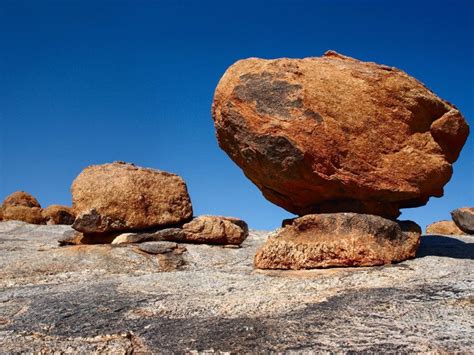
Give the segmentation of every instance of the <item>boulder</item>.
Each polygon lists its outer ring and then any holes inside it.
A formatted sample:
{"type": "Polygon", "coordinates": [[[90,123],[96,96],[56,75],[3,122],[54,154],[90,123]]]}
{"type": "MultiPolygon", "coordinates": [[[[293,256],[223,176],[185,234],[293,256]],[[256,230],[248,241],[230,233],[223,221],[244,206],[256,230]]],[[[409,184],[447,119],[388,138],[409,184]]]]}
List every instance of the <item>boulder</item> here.
{"type": "Polygon", "coordinates": [[[423,206],[431,196],[442,197],[444,186],[452,175],[452,164],[457,158],[469,134],[469,127],[455,106],[441,99],[417,80],[398,69],[369,62],[364,62],[329,51],[323,57],[269,60],[253,58],[238,61],[226,71],[216,88],[212,110],[219,145],[257,186],[268,200],[298,215],[327,212],[358,212],[397,218],[400,208],[423,206]]]}
{"type": "Polygon", "coordinates": [[[313,214],[295,219],[292,224],[288,224],[270,237],[261,249],[257,251],[254,260],[255,267],[262,269],[304,269],[349,266],[371,266],[388,264],[403,261],[414,257],[419,244],[421,229],[413,222],[397,222],[383,218],[379,216],[351,213],[337,213],[333,214],[313,214]]]}
{"type": "Polygon", "coordinates": [[[468,234],[474,234],[474,207],[465,207],[456,209],[451,212],[452,219],[459,229],[468,234]]]}
{"type": "Polygon", "coordinates": [[[162,229],[153,232],[124,233],[117,236],[112,242],[112,244],[118,244],[141,243],[155,241],[171,241],[185,243],[214,244],[227,245],[239,245],[248,237],[248,227],[245,221],[233,217],[211,216],[199,216],[180,227],[162,229]]]}
{"type": "Polygon", "coordinates": [[[42,209],[38,207],[28,207],[20,205],[6,205],[8,206],[3,208],[3,219],[6,221],[10,220],[14,220],[26,222],[32,224],[45,224],[44,218],[42,214],[42,209]]]}
{"type": "MultiPolygon", "coordinates": [[[[242,220],[233,217],[211,216],[200,216],[183,225],[183,229],[186,242],[194,243],[223,244],[239,245],[248,237],[248,228],[247,223],[242,220]]],[[[180,241],[178,237],[176,241],[180,241]]]]}
{"type": "Polygon", "coordinates": [[[26,192],[22,191],[17,191],[7,196],[3,202],[3,207],[17,206],[32,207],[36,207],[40,208],[41,207],[39,203],[36,198],[35,198],[30,194],[26,192]]]}
{"type": "Polygon", "coordinates": [[[192,217],[192,206],[185,182],[177,175],[162,171],[138,167],[134,165],[120,162],[91,166],[84,169],[74,181],[71,188],[73,201],[73,207],[76,217],[73,228],[79,231],[89,233],[100,233],[114,231],[124,231],[146,229],[159,226],[173,225],[187,221],[192,217]]]}
{"type": "Polygon", "coordinates": [[[433,235],[464,235],[467,233],[465,233],[460,229],[456,226],[456,224],[452,221],[442,220],[444,221],[438,221],[431,224],[426,227],[426,234],[433,235]]]}
{"type": "Polygon", "coordinates": [[[46,208],[42,210],[42,214],[45,220],[46,224],[60,224],[69,225],[73,224],[75,219],[74,214],[71,208],[66,206],[58,205],[51,205],[46,208]]]}
{"type": "Polygon", "coordinates": [[[0,221],[4,220],[3,219],[3,208],[4,207],[0,206],[0,221]]]}

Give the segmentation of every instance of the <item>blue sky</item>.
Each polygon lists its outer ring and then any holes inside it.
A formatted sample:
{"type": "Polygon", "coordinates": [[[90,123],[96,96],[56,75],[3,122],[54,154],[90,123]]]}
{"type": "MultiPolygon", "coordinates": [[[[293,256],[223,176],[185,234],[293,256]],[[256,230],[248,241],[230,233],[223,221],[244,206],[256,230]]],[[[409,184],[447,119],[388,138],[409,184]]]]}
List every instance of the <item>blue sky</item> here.
{"type": "MultiPolygon", "coordinates": [[[[0,1],[0,200],[15,190],[25,190],[37,197],[44,206],[54,203],[71,204],[69,189],[72,181],[86,165],[122,160],[179,174],[187,181],[196,214],[232,215],[243,218],[254,228],[273,229],[290,214],[266,201],[259,191],[217,145],[210,110],[214,89],[225,69],[238,59],[249,57],[267,58],[321,56],[328,48],[353,57],[398,67],[422,81],[440,96],[455,104],[474,128],[474,1],[232,1],[89,1],[85,0],[39,1],[0,1]]],[[[454,169],[454,175],[441,199],[432,198],[426,207],[404,210],[402,217],[413,219],[423,226],[435,220],[450,218],[449,211],[459,206],[474,205],[473,137],[470,137],[454,169]]]]}

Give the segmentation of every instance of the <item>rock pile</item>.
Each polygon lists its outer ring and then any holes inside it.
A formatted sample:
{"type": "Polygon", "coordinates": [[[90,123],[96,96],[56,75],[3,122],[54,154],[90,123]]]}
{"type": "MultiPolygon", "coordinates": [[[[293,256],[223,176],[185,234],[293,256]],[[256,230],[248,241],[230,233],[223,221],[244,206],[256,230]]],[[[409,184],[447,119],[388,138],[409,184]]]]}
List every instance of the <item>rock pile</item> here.
{"type": "Polygon", "coordinates": [[[0,220],[17,220],[33,224],[72,224],[74,220],[74,215],[71,209],[68,206],[52,205],[44,209],[42,209],[37,199],[27,192],[21,191],[17,191],[6,197],[0,209],[0,220]]]}
{"type": "MultiPolygon", "coordinates": [[[[440,197],[452,174],[452,163],[457,159],[469,133],[469,127],[456,107],[438,97],[421,83],[399,69],[361,61],[330,51],[320,58],[286,59],[268,60],[253,58],[238,61],[227,70],[216,88],[212,110],[219,145],[257,186],[268,200],[300,216],[318,213],[349,212],[382,216],[389,219],[397,219],[401,208],[423,206],[431,196],[440,197]]],[[[343,260],[342,264],[367,265],[403,260],[414,255],[417,243],[410,239],[409,248],[402,232],[391,232],[390,237],[378,229],[396,225],[386,219],[366,219],[364,215],[344,220],[344,224],[366,221],[372,230],[379,230],[381,238],[392,238],[389,245],[375,242],[372,235],[359,225],[341,229],[337,239],[327,239],[330,232],[325,223],[312,224],[310,232],[300,230],[299,221],[292,227],[285,227],[277,238],[270,238],[269,244],[281,240],[275,248],[264,249],[256,258],[257,267],[316,267],[336,264],[343,260]],[[293,259],[280,260],[281,250],[302,249],[304,244],[306,249],[293,259]],[[357,241],[356,251],[346,252],[345,243],[357,241]],[[364,262],[357,260],[356,253],[367,253],[371,249],[364,262]],[[354,240],[353,233],[360,235],[354,240]]]]}
{"type": "Polygon", "coordinates": [[[59,240],[60,244],[99,244],[103,243],[120,244],[155,242],[167,242],[163,245],[155,244],[147,244],[159,249],[174,242],[240,245],[248,235],[248,225],[243,221],[235,218],[215,216],[201,216],[193,218],[193,209],[186,185],[182,178],[172,173],[145,168],[122,162],[91,166],[84,169],[74,181],[71,188],[74,210],[77,216],[72,226],[76,231],[69,231],[59,240]]]}

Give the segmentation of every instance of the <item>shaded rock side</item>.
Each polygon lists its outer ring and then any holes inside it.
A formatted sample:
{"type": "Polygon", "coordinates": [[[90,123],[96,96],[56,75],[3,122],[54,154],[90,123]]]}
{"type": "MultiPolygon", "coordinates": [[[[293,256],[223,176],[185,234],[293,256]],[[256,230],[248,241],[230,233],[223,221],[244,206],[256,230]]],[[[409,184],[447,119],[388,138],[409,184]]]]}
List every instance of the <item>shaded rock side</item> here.
{"type": "Polygon", "coordinates": [[[349,266],[371,266],[388,264],[413,258],[419,245],[421,230],[415,223],[407,221],[398,223],[378,216],[350,213],[327,214],[309,215],[295,219],[292,224],[288,224],[270,237],[264,245],[256,254],[254,260],[255,267],[262,269],[304,269],[349,266]]]}
{"type": "Polygon", "coordinates": [[[179,176],[167,172],[144,168],[121,162],[108,164],[86,167],[74,181],[71,188],[73,201],[73,209],[77,216],[72,228],[82,232],[90,233],[146,229],[153,227],[171,225],[188,221],[192,216],[192,206],[185,182],[179,176]]]}
{"type": "Polygon", "coordinates": [[[448,221],[444,220],[446,221],[438,221],[431,224],[426,227],[426,234],[435,235],[462,235],[467,234],[460,229],[459,229],[457,225],[452,221],[448,221]]]}
{"type": "Polygon", "coordinates": [[[16,191],[5,198],[3,202],[3,207],[5,208],[13,206],[36,207],[40,208],[41,206],[36,198],[34,197],[30,194],[26,192],[22,191],[16,191]]]}
{"type": "Polygon", "coordinates": [[[45,224],[45,220],[42,214],[42,209],[38,207],[28,207],[20,205],[11,205],[3,208],[3,220],[7,221],[14,220],[26,222],[32,224],[45,224]]]}
{"type": "Polygon", "coordinates": [[[268,60],[253,58],[238,61],[226,71],[216,88],[212,110],[219,145],[258,187],[267,199],[293,213],[300,215],[325,212],[359,212],[395,218],[399,215],[399,208],[422,206],[433,196],[443,196],[443,188],[452,175],[452,164],[457,158],[469,134],[469,127],[456,107],[438,97],[417,80],[398,69],[368,62],[364,62],[329,51],[323,57],[268,60]]]}
{"type": "Polygon", "coordinates": [[[57,224],[70,225],[74,223],[75,217],[73,212],[71,208],[66,206],[58,205],[51,205],[46,208],[42,210],[42,215],[45,220],[46,224],[57,224]]]}
{"type": "Polygon", "coordinates": [[[474,234],[474,207],[464,207],[451,211],[451,215],[454,222],[462,231],[468,234],[474,234]]]}

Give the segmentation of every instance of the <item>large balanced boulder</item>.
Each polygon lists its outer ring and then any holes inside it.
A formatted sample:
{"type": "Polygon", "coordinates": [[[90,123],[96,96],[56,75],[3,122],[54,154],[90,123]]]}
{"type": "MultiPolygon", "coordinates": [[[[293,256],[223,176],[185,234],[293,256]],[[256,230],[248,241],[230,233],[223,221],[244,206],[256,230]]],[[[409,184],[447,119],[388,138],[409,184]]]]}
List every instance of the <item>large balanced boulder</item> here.
{"type": "Polygon", "coordinates": [[[57,225],[59,224],[66,225],[70,225],[74,223],[75,217],[73,212],[71,208],[67,206],[57,205],[51,205],[46,208],[42,210],[42,214],[45,220],[46,224],[53,224],[57,225]]]}
{"type": "Polygon", "coordinates": [[[474,207],[462,207],[464,208],[459,208],[452,211],[451,215],[454,222],[462,231],[468,234],[474,234],[474,207]]]}
{"type": "Polygon", "coordinates": [[[87,233],[101,233],[115,231],[140,230],[160,226],[172,225],[190,220],[193,213],[190,199],[185,182],[177,175],[162,171],[138,167],[134,165],[120,162],[91,166],[84,169],[74,181],[71,188],[73,203],[73,209],[77,216],[72,228],[87,233]]]}
{"type": "Polygon", "coordinates": [[[438,221],[431,224],[426,227],[426,234],[433,235],[462,235],[467,234],[460,229],[459,229],[457,225],[452,221],[442,220],[444,221],[438,221]]]}
{"type": "Polygon", "coordinates": [[[216,88],[212,110],[219,145],[259,188],[267,199],[295,214],[347,211],[374,214],[394,218],[398,217],[400,208],[420,206],[426,204],[430,196],[442,197],[444,186],[452,175],[452,164],[457,158],[469,134],[469,127],[455,106],[441,99],[417,80],[398,69],[369,62],[364,62],[329,51],[323,57],[317,58],[267,60],[252,58],[238,61],[226,71],[216,88]]]}
{"type": "Polygon", "coordinates": [[[415,257],[416,251],[419,245],[421,230],[413,221],[398,222],[386,219],[379,216],[351,213],[336,213],[334,214],[315,214],[297,218],[271,236],[260,250],[255,254],[254,263],[257,268],[266,269],[305,269],[344,266],[371,266],[387,264],[398,262],[415,257]]]}

